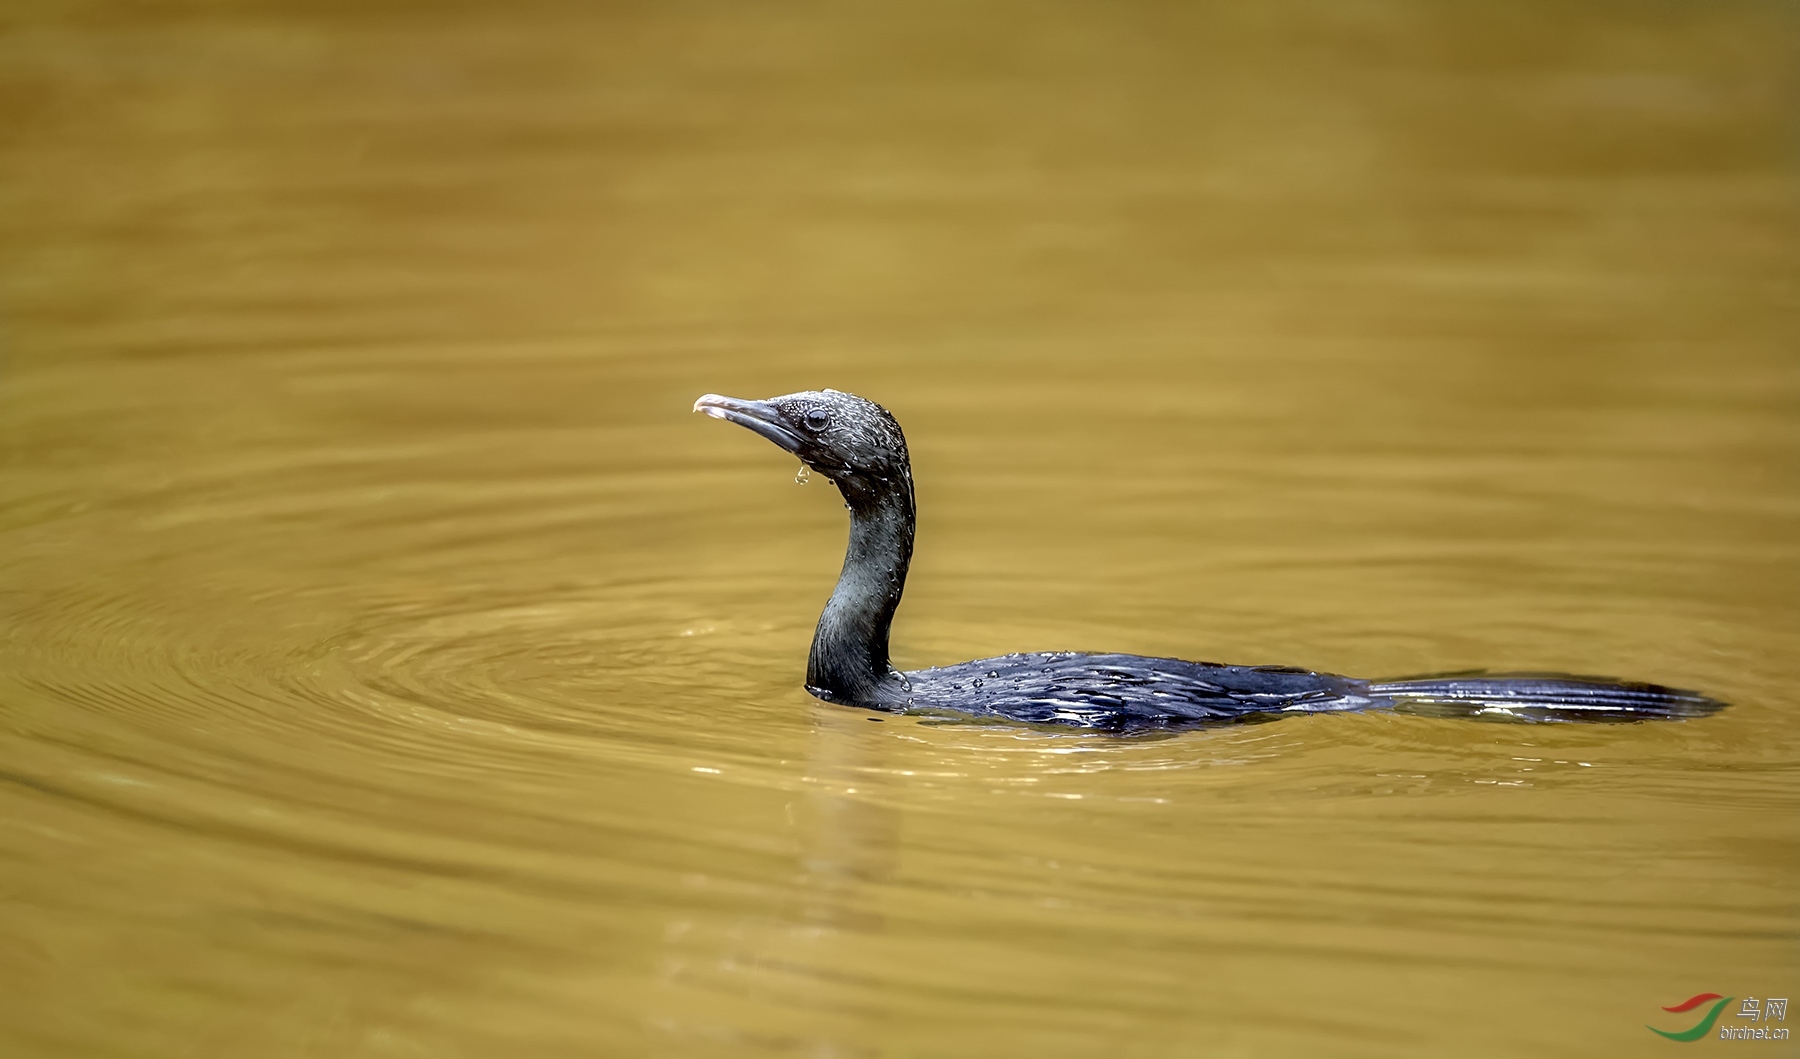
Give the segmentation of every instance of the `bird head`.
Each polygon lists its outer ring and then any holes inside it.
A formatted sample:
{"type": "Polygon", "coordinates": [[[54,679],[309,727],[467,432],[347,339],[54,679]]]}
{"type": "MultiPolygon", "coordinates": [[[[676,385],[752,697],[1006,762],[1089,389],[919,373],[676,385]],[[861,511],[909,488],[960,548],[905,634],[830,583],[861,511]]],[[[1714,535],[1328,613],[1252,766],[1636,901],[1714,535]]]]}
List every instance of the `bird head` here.
{"type": "Polygon", "coordinates": [[[800,392],[758,401],[707,394],[697,399],[692,410],[748,428],[795,456],[817,472],[834,481],[852,504],[865,496],[874,497],[903,485],[910,495],[910,468],[905,440],[897,420],[882,406],[852,394],[828,389],[800,392]]]}

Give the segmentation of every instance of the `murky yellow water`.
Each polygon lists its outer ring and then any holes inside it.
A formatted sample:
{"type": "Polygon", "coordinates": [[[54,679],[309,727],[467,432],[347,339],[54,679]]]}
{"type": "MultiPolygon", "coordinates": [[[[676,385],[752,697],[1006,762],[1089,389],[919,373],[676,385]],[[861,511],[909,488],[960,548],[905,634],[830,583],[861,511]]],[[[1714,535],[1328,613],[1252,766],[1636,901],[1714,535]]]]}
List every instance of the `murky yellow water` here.
{"type": "Polygon", "coordinates": [[[0,16],[0,615],[0,1052],[24,1056],[1632,1055],[1692,1019],[1658,1010],[1702,991],[1762,997],[1800,992],[1800,346],[1792,8],[1771,2],[1693,5],[1167,4],[89,5],[40,0],[0,16]],[[827,385],[885,402],[910,431],[922,510],[918,558],[894,643],[904,667],[1023,649],[1096,648],[1387,675],[1475,666],[1603,672],[1700,688],[1737,704],[1705,722],[1617,727],[1515,726],[1391,716],[1324,716],[1151,739],[922,722],[824,706],[799,688],[812,622],[838,568],[845,520],[834,493],[751,435],[687,414],[702,391],[756,397],[827,385]]]}

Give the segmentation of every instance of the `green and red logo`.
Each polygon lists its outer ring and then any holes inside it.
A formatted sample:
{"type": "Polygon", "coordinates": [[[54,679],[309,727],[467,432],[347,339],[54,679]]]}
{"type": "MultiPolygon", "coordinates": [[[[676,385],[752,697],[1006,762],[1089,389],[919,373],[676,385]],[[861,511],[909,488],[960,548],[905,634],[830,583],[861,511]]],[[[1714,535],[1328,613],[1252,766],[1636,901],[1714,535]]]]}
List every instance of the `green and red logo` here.
{"type": "Polygon", "coordinates": [[[1662,1030],[1646,1024],[1646,1028],[1659,1035],[1672,1040],[1687,1042],[1695,1041],[1709,1033],[1723,1010],[1735,998],[1722,996],[1716,993],[1702,993],[1694,996],[1678,1005],[1662,1008],[1665,1012],[1678,1013],[1689,1012],[1710,1002],[1714,1002],[1701,1019],[1689,1029],[1676,1032],[1662,1030]]]}

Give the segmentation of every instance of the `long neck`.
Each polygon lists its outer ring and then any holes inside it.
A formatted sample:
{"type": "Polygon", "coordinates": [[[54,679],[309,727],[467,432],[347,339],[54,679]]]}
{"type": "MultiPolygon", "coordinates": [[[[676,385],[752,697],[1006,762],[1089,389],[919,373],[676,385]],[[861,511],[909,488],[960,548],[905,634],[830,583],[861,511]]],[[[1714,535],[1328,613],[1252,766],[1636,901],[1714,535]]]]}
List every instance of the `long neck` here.
{"type": "Polygon", "coordinates": [[[843,569],[834,591],[819,620],[809,659],[807,684],[833,701],[861,705],[904,705],[907,683],[888,662],[890,625],[902,595],[913,546],[915,514],[910,474],[904,473],[869,490],[854,483],[839,483],[851,510],[851,529],[843,569]]]}

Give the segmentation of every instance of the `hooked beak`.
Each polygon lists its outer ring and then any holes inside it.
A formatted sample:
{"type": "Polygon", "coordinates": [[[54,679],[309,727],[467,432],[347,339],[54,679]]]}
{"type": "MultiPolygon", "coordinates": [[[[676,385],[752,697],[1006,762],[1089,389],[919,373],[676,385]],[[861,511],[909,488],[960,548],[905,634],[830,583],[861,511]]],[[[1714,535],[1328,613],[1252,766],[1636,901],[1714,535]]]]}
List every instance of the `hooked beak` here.
{"type": "Polygon", "coordinates": [[[768,402],[743,400],[707,393],[695,402],[693,411],[703,413],[711,417],[725,420],[747,428],[764,437],[790,453],[797,453],[802,442],[800,437],[783,424],[779,413],[768,402]]]}

